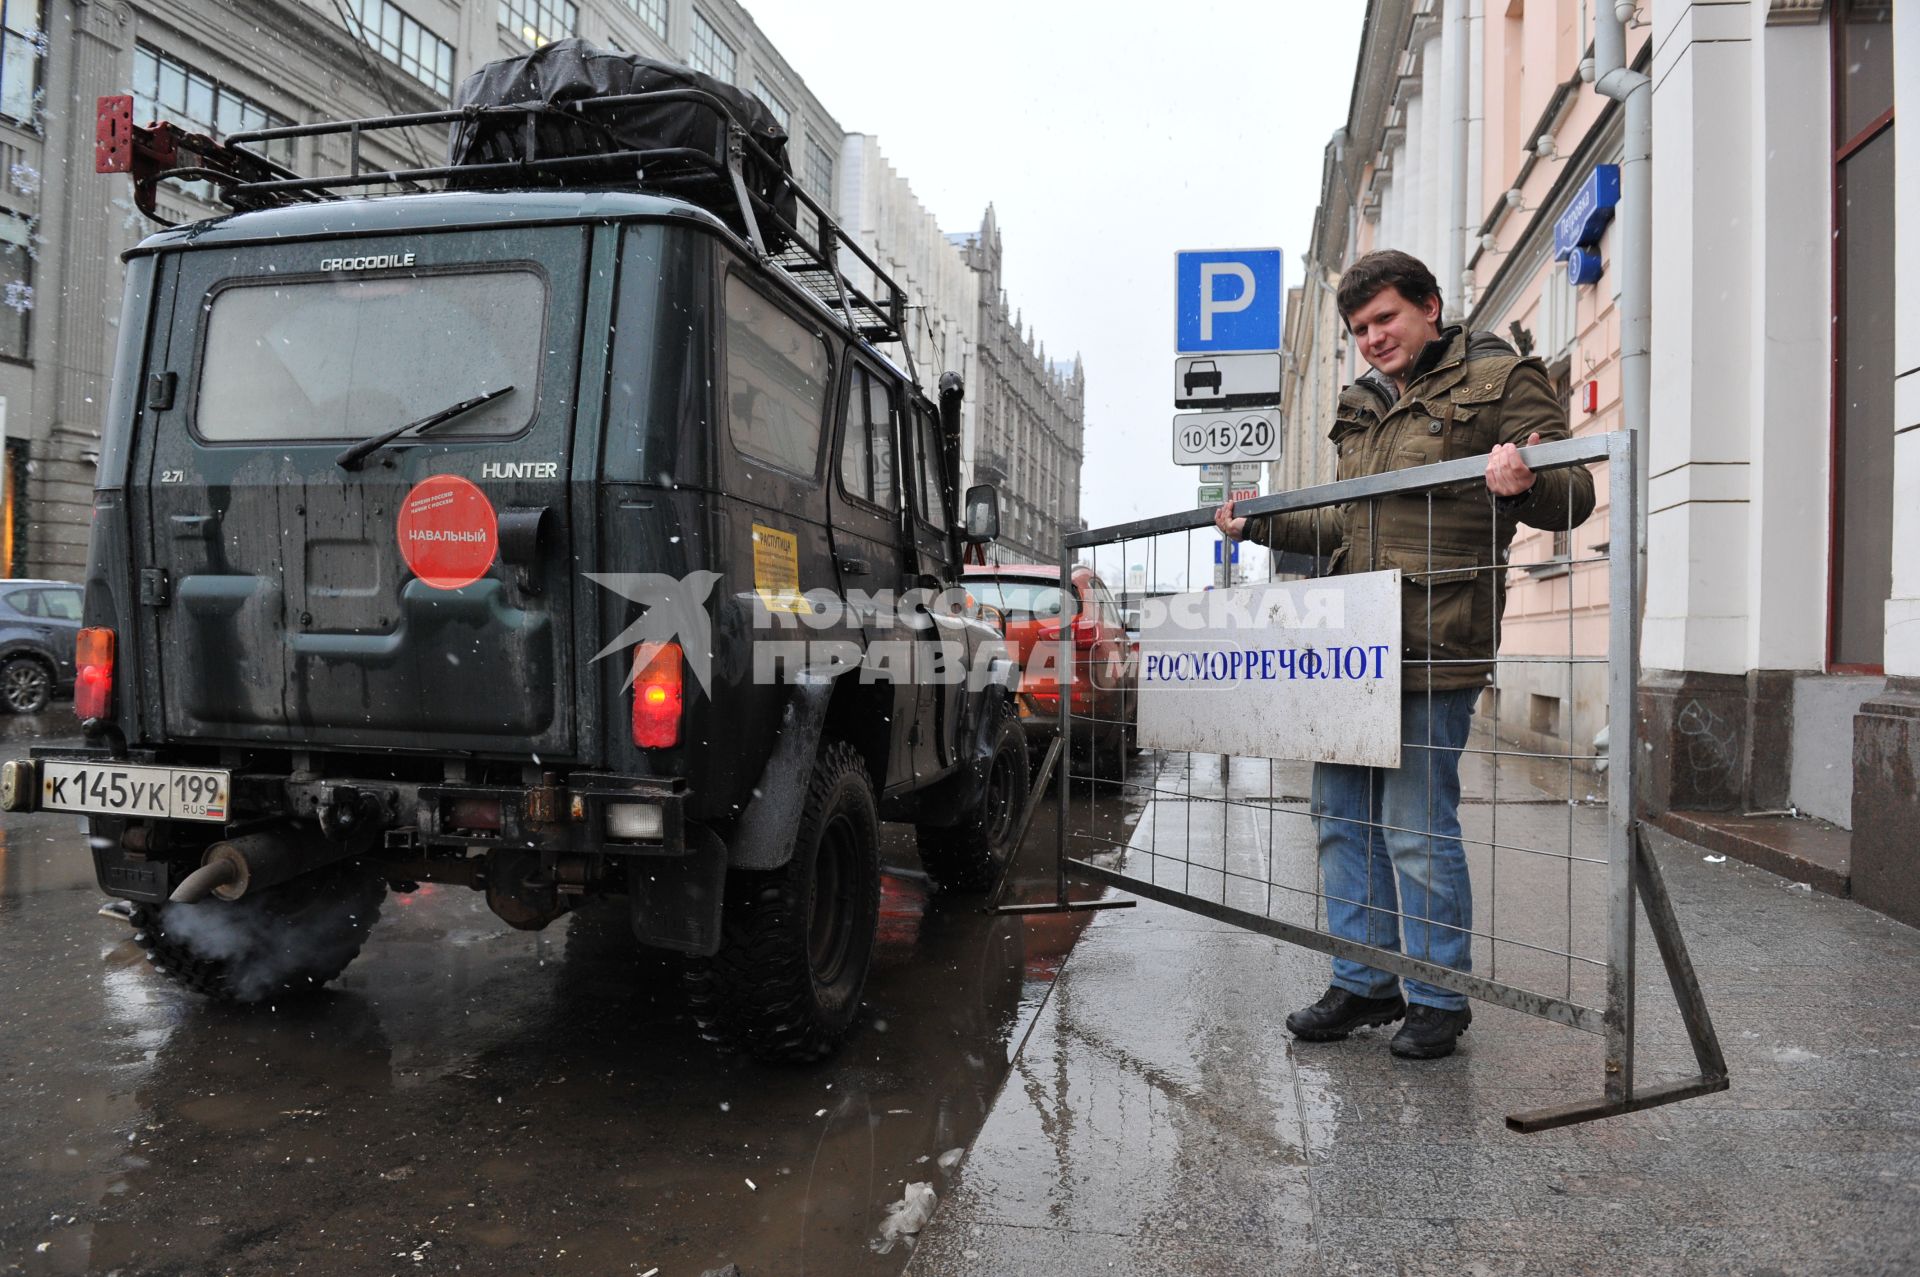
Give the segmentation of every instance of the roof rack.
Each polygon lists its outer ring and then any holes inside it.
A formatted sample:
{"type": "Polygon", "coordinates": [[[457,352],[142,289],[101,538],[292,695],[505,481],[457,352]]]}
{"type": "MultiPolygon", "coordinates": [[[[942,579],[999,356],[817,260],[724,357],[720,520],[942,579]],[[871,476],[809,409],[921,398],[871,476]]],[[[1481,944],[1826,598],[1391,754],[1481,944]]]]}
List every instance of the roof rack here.
{"type": "Polygon", "coordinates": [[[899,342],[907,351],[905,298],[901,289],[812,196],[794,182],[785,165],[774,162],[718,98],[697,88],[668,90],[567,101],[467,107],[236,132],[219,141],[163,121],[145,127],[133,124],[130,94],[99,98],[96,170],[133,174],[138,208],[157,222],[153,196],[160,180],[213,181],[223,202],[238,210],[251,210],[339,199],[342,192],[390,185],[413,191],[430,182],[497,182],[502,188],[532,177],[596,172],[631,163],[637,188],[672,191],[674,177],[700,172],[721,178],[732,189],[748,245],[761,260],[776,267],[869,343],[899,342]],[[602,111],[678,101],[714,110],[726,125],[722,154],[684,147],[610,151],[589,155],[537,156],[540,120],[558,117],[611,133],[595,116],[602,111]],[[369,134],[412,127],[510,119],[519,118],[524,156],[509,162],[371,170],[362,163],[361,139],[369,134]],[[299,137],[344,135],[348,141],[348,166],[345,172],[304,177],[243,146],[299,137]],[[776,199],[790,193],[815,219],[811,238],[747,185],[741,165],[749,153],[780,178],[776,199]],[[857,288],[839,267],[840,255],[847,254],[871,273],[872,289],[857,288]],[[770,252],[763,227],[781,231],[784,245],[770,252]]]}

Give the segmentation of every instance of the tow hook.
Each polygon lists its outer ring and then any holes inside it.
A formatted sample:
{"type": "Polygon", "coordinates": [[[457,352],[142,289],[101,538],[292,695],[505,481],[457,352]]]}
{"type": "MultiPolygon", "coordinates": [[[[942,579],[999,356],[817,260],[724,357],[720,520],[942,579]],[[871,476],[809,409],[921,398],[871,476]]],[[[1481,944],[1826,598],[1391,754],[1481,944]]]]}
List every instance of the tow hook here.
{"type": "Polygon", "coordinates": [[[387,797],[380,793],[347,785],[331,786],[316,812],[321,831],[329,841],[345,843],[371,830],[377,830],[390,824],[387,797]]]}

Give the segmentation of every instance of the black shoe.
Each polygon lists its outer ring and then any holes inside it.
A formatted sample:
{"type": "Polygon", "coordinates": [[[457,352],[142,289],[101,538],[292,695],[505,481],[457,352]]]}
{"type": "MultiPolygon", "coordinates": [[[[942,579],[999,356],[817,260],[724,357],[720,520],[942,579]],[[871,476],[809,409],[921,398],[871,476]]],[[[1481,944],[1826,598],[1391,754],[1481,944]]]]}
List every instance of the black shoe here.
{"type": "Polygon", "coordinates": [[[1471,1009],[1447,1010],[1422,1004],[1413,1004],[1407,1011],[1405,1024],[1390,1041],[1392,1055],[1409,1059],[1438,1059],[1454,1053],[1457,1038],[1471,1025],[1471,1009]]]}
{"type": "Polygon", "coordinates": [[[1371,998],[1358,995],[1334,985],[1312,1006],[1291,1013],[1285,1021],[1287,1029],[1298,1039],[1313,1042],[1344,1040],[1352,1030],[1366,1026],[1383,1025],[1399,1019],[1406,1013],[1406,1004],[1398,994],[1389,997],[1371,998]]]}

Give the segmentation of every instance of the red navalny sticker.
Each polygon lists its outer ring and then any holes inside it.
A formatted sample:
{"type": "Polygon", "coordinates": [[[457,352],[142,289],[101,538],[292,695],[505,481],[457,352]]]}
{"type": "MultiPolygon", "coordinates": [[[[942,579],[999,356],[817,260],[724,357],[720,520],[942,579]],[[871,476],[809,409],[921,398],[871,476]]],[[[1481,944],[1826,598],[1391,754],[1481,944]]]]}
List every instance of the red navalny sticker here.
{"type": "Polygon", "coordinates": [[[401,504],[397,531],[400,550],[409,568],[426,586],[448,590],[461,588],[481,578],[493,563],[497,547],[497,519],[491,503],[477,486],[463,477],[442,474],[431,476],[412,487],[401,504]]]}

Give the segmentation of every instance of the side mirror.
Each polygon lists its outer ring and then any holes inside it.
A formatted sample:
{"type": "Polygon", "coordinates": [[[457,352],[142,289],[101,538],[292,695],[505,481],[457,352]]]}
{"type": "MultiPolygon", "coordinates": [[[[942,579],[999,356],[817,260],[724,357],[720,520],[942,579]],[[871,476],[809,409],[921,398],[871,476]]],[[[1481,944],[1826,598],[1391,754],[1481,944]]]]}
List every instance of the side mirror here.
{"type": "Polygon", "coordinates": [[[966,495],[964,524],[965,530],[964,540],[969,544],[985,544],[998,538],[1000,530],[997,490],[992,484],[981,484],[969,488],[966,495]]]}

